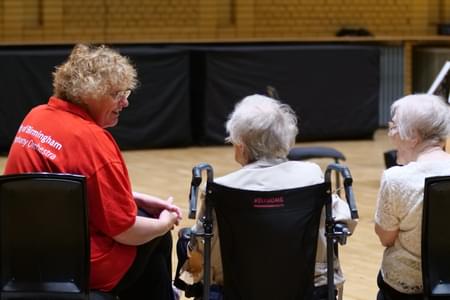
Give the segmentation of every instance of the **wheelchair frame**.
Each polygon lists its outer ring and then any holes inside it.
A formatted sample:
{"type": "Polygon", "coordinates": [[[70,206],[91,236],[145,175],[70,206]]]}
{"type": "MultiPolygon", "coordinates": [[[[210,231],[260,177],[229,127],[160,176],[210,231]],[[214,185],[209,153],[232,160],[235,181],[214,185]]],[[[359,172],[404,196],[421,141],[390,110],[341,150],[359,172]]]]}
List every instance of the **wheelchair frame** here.
{"type": "MultiPolygon", "coordinates": [[[[345,226],[337,226],[333,218],[331,200],[332,195],[331,184],[331,175],[333,171],[337,173],[335,178],[339,178],[339,174],[342,176],[346,200],[349,206],[352,219],[359,218],[355,202],[352,186],[353,179],[349,170],[347,167],[338,163],[333,163],[327,166],[325,173],[325,182],[328,186],[327,191],[329,198],[326,202],[325,209],[325,232],[327,244],[327,276],[328,286],[328,300],[334,299],[334,294],[335,286],[334,282],[333,253],[333,246],[337,241],[342,245],[346,243],[347,236],[352,234],[345,226]]],[[[211,248],[211,240],[213,233],[212,205],[206,200],[205,210],[205,214],[202,218],[204,234],[193,234],[204,238],[204,248],[203,299],[209,299],[210,294],[209,287],[210,289],[211,248]]],[[[192,178],[189,199],[189,218],[196,219],[198,193],[200,185],[202,181],[202,172],[205,171],[207,176],[206,190],[208,198],[208,184],[212,183],[214,179],[212,166],[206,163],[201,163],[192,168],[192,178]]]]}

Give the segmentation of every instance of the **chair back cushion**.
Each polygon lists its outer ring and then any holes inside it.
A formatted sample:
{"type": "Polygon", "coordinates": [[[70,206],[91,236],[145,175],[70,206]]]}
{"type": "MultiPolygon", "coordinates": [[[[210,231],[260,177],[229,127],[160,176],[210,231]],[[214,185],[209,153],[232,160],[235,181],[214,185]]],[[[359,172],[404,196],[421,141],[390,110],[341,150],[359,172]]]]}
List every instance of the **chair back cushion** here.
{"type": "Polygon", "coordinates": [[[57,295],[56,298],[65,299],[65,294],[71,299],[87,299],[89,279],[89,241],[84,177],[76,175],[40,173],[29,174],[0,176],[0,211],[1,275],[1,293],[2,297],[22,295],[25,300],[28,295],[57,295]]]}
{"type": "Polygon", "coordinates": [[[218,221],[224,277],[224,299],[244,299],[248,300],[275,299],[310,299],[313,288],[313,280],[318,231],[321,212],[324,205],[329,196],[326,192],[327,184],[320,184],[301,188],[278,191],[248,191],[230,188],[212,182],[207,188],[209,193],[205,201],[212,201],[218,221]]]}
{"type": "Polygon", "coordinates": [[[450,209],[450,176],[438,176],[436,177],[430,177],[425,179],[422,225],[422,270],[425,295],[432,296],[441,296],[446,295],[450,296],[450,236],[449,232],[450,224],[450,219],[449,215],[450,209]]]}

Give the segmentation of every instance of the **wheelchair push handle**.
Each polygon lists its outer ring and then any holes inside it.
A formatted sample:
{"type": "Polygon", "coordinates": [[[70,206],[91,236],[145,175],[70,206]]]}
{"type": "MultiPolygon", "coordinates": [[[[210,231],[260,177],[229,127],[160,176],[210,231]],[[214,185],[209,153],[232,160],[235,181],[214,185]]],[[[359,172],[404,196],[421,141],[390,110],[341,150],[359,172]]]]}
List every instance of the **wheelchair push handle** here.
{"type": "Polygon", "coordinates": [[[196,215],[197,207],[196,209],[197,203],[196,205],[198,193],[198,186],[192,185],[191,186],[189,196],[189,213],[188,218],[193,219],[197,218],[196,217],[196,215]]]}
{"type": "Polygon", "coordinates": [[[337,163],[332,163],[327,166],[327,169],[325,173],[326,179],[330,180],[331,172],[331,171],[335,171],[340,173],[344,180],[344,185],[352,185],[353,181],[350,171],[347,166],[337,163]]]}
{"type": "Polygon", "coordinates": [[[358,211],[356,207],[355,199],[353,191],[352,186],[346,186],[344,185],[345,192],[347,201],[349,205],[351,216],[352,219],[358,219],[359,217],[358,211]]]}
{"type": "Polygon", "coordinates": [[[330,183],[331,179],[331,171],[335,171],[340,173],[344,180],[343,181],[346,199],[347,203],[348,203],[352,219],[358,219],[359,216],[356,205],[355,198],[352,187],[353,180],[350,171],[346,166],[336,163],[331,163],[327,168],[325,174],[325,180],[330,183]]]}
{"type": "Polygon", "coordinates": [[[202,181],[202,171],[206,170],[207,174],[207,182],[212,182],[213,178],[213,169],[209,164],[205,163],[201,163],[193,167],[192,172],[192,177],[189,198],[189,213],[188,217],[191,219],[195,219],[197,210],[197,205],[198,193],[199,187],[202,181]]]}

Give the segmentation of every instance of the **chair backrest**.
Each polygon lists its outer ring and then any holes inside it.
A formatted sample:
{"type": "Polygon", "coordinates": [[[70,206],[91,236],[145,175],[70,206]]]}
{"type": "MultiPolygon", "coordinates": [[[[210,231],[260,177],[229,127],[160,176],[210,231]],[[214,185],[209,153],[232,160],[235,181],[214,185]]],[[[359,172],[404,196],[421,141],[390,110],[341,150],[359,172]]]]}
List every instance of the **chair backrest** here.
{"type": "Polygon", "coordinates": [[[89,258],[90,254],[87,209],[85,186],[85,177],[67,174],[30,173],[24,174],[0,176],[0,213],[1,299],[17,298],[24,299],[88,299],[89,287],[89,258]]]}
{"type": "Polygon", "coordinates": [[[234,189],[211,182],[207,186],[207,205],[212,204],[216,213],[220,238],[224,278],[224,299],[244,299],[248,300],[275,299],[308,299],[312,296],[314,268],[317,240],[321,212],[329,196],[326,183],[301,188],[278,191],[267,191],[263,192],[234,189]]]}
{"type": "Polygon", "coordinates": [[[328,158],[333,159],[335,163],[339,163],[341,161],[345,161],[346,159],[345,155],[337,149],[330,147],[317,146],[313,147],[308,147],[302,146],[304,147],[293,147],[289,152],[287,156],[289,160],[305,160],[317,158],[328,158]]]}
{"type": "Polygon", "coordinates": [[[448,228],[450,227],[450,219],[448,215],[450,211],[450,176],[439,176],[435,177],[430,177],[425,179],[422,226],[422,270],[424,289],[424,293],[429,299],[435,296],[439,299],[445,299],[441,296],[450,296],[450,236],[448,228]]]}
{"type": "Polygon", "coordinates": [[[385,164],[385,168],[387,169],[394,166],[398,166],[400,164],[397,164],[397,150],[388,150],[383,153],[384,160],[385,164]]]}

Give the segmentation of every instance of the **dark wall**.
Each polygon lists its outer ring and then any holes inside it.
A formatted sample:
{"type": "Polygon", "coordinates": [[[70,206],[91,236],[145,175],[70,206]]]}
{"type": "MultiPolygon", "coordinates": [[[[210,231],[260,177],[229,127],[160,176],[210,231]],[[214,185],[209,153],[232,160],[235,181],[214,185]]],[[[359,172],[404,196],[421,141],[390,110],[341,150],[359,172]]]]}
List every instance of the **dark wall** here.
{"type": "MultiPolygon", "coordinates": [[[[379,52],[377,47],[367,47],[347,45],[167,45],[131,45],[115,47],[122,53],[130,57],[137,67],[140,85],[130,98],[130,106],[122,113],[119,125],[111,130],[122,149],[188,146],[195,144],[222,144],[225,136],[224,124],[235,103],[245,96],[256,93],[265,93],[268,85],[276,87],[282,100],[292,106],[299,116],[299,140],[314,140],[370,138],[378,124],[379,52]]],[[[0,47],[0,67],[0,151],[7,151],[22,119],[31,108],[47,101],[52,92],[52,73],[55,66],[60,64],[66,59],[71,47],[49,47],[0,47]]]]}
{"type": "Polygon", "coordinates": [[[130,98],[130,106],[122,113],[118,126],[109,129],[118,142],[119,146],[125,149],[187,146],[192,144],[191,119],[191,110],[189,90],[190,79],[189,74],[190,60],[188,51],[168,48],[134,47],[119,48],[120,52],[130,57],[138,71],[139,86],[130,98]]]}
{"type": "Polygon", "coordinates": [[[56,49],[12,48],[0,49],[0,92],[0,133],[0,151],[7,151],[23,118],[32,107],[47,101],[52,92],[52,74],[54,67],[64,61],[70,51],[67,49],[56,49]]]}
{"type": "MultiPolygon", "coordinates": [[[[130,57],[138,71],[139,86],[129,99],[130,105],[121,115],[121,119],[116,127],[109,129],[122,149],[186,146],[192,144],[191,121],[189,87],[189,51],[163,47],[130,46],[117,48],[121,53],[130,57]]],[[[0,73],[0,87],[3,92],[0,96],[0,151],[7,151],[24,116],[34,106],[47,102],[52,93],[52,74],[54,67],[65,61],[72,47],[59,47],[52,49],[35,47],[33,48],[16,48],[0,49],[0,65],[3,69],[0,73]]]]}
{"type": "Polygon", "coordinates": [[[354,139],[371,137],[378,124],[379,72],[379,52],[377,48],[352,46],[251,46],[247,47],[228,47],[224,48],[214,47],[205,50],[205,80],[199,84],[204,88],[204,130],[203,139],[205,143],[222,143],[225,136],[224,124],[235,103],[245,96],[256,93],[265,93],[268,85],[275,87],[282,101],[291,105],[299,119],[299,133],[298,140],[354,139]]]}

